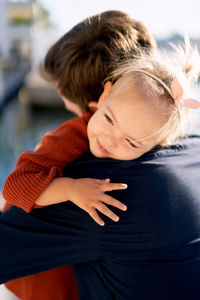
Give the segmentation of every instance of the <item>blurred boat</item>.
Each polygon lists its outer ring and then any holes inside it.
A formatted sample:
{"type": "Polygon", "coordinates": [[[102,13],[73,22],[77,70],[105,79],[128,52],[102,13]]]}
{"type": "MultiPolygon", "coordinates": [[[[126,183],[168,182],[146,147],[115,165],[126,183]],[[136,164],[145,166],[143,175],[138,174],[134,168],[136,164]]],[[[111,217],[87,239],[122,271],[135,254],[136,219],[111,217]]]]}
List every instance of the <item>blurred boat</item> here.
{"type": "Polygon", "coordinates": [[[0,112],[6,104],[15,96],[23,85],[28,69],[18,70],[13,70],[9,72],[4,73],[0,67],[0,112]]]}

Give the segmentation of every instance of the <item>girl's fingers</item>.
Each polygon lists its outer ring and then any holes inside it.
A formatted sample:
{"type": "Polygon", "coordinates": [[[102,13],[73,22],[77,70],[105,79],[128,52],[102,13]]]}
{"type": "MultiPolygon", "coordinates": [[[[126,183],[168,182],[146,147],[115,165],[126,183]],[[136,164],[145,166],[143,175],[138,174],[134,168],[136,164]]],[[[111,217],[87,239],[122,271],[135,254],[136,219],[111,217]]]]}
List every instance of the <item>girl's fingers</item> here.
{"type": "Polygon", "coordinates": [[[99,184],[103,185],[110,182],[110,179],[96,179],[96,180],[99,184]]]}
{"type": "Polygon", "coordinates": [[[102,201],[107,204],[111,205],[121,210],[125,211],[127,210],[127,206],[125,205],[121,202],[113,198],[112,197],[105,194],[104,197],[103,199],[102,197],[102,201]]]}
{"type": "Polygon", "coordinates": [[[97,182],[100,184],[103,189],[103,191],[107,191],[120,190],[127,189],[128,185],[127,187],[127,184],[121,183],[110,183],[110,179],[109,178],[107,179],[97,179],[97,182]]]}
{"type": "Polygon", "coordinates": [[[100,201],[96,207],[101,213],[105,215],[109,218],[116,222],[119,221],[119,217],[110,210],[106,205],[101,202],[100,201]]]}
{"type": "Polygon", "coordinates": [[[104,226],[105,223],[104,222],[99,216],[96,210],[93,208],[94,209],[89,209],[91,210],[87,211],[90,216],[92,217],[95,222],[102,226],[104,226]]]}
{"type": "Polygon", "coordinates": [[[103,186],[104,191],[109,191],[118,190],[122,190],[127,189],[128,185],[127,187],[127,184],[119,183],[105,183],[103,186]]]}

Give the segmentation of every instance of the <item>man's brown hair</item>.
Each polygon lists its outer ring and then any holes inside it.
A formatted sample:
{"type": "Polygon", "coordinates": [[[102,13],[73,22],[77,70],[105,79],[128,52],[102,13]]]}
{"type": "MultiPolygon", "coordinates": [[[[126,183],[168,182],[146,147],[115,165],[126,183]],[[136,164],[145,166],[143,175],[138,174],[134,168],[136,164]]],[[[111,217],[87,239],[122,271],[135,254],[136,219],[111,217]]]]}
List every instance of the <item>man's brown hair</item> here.
{"type": "Polygon", "coordinates": [[[44,61],[42,74],[49,80],[55,83],[60,93],[71,101],[79,105],[83,111],[88,111],[88,102],[98,100],[103,91],[104,81],[113,71],[115,65],[119,62],[139,54],[141,50],[149,52],[153,50],[156,46],[155,40],[143,24],[134,20],[128,15],[120,11],[107,11],[100,14],[87,18],[83,21],[74,27],[54,44],[48,52],[44,61]]]}

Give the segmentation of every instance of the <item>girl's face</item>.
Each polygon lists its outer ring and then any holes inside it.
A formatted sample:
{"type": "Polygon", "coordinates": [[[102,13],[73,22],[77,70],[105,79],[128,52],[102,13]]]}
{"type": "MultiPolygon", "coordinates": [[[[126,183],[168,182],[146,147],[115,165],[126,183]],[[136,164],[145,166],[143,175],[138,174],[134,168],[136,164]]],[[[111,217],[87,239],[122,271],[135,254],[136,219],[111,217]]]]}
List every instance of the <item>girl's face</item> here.
{"type": "Polygon", "coordinates": [[[118,85],[117,88],[111,88],[109,93],[100,104],[98,109],[91,118],[88,124],[88,136],[90,148],[93,155],[100,158],[111,158],[121,160],[130,160],[135,159],[147,152],[155,146],[156,146],[156,135],[140,142],[136,140],[139,140],[149,136],[158,131],[161,126],[160,113],[156,101],[142,101],[134,92],[132,86],[131,88],[127,87],[125,88],[118,85]]]}

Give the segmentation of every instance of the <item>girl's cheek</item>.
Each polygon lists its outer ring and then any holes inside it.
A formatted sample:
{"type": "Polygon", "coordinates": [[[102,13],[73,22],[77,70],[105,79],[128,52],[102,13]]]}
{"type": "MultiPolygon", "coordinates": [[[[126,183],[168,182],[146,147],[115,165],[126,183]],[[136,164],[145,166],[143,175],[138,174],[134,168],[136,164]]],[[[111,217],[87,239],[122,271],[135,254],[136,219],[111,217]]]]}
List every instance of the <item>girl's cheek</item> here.
{"type": "Polygon", "coordinates": [[[99,130],[102,130],[100,129],[104,127],[102,120],[101,119],[101,118],[98,117],[96,120],[95,124],[94,125],[95,128],[99,130]]]}

